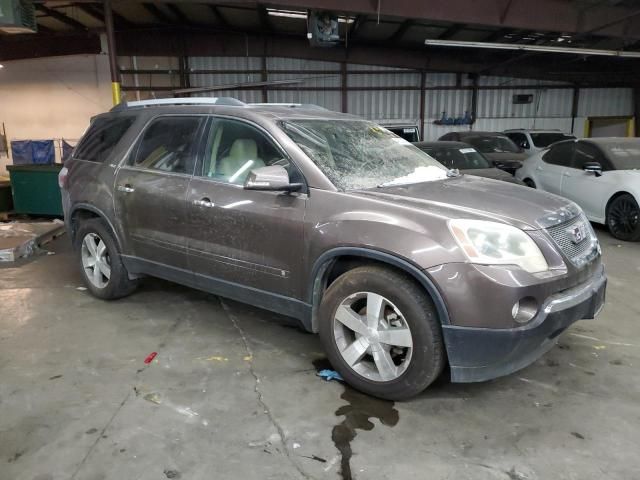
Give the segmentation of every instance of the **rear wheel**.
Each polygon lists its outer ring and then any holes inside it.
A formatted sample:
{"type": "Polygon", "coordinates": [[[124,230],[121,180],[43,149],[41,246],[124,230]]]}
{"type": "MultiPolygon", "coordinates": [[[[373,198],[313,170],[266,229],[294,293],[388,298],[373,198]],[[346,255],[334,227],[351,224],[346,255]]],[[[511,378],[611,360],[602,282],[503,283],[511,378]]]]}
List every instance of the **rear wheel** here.
{"type": "Polygon", "coordinates": [[[347,382],[355,388],[368,394],[391,400],[406,399],[421,392],[438,377],[444,366],[445,358],[440,325],[432,301],[425,291],[407,276],[384,267],[370,266],[353,269],[339,277],[328,289],[323,299],[320,310],[320,336],[331,363],[347,382]]]}
{"type": "Polygon", "coordinates": [[[116,299],[128,295],[134,291],[138,281],[129,279],[128,273],[121,259],[116,242],[109,230],[100,219],[91,219],[83,222],[78,229],[76,236],[75,247],[85,284],[92,294],[103,299],[116,299]]]}
{"type": "Polygon", "coordinates": [[[527,186],[535,189],[536,187],[535,182],[532,180],[528,178],[525,178],[523,181],[525,184],[527,186]]]}
{"type": "Polygon", "coordinates": [[[618,239],[626,241],[636,241],[640,240],[640,209],[637,202],[631,194],[624,194],[615,198],[610,204],[607,210],[606,220],[608,228],[613,236],[618,239]]]}

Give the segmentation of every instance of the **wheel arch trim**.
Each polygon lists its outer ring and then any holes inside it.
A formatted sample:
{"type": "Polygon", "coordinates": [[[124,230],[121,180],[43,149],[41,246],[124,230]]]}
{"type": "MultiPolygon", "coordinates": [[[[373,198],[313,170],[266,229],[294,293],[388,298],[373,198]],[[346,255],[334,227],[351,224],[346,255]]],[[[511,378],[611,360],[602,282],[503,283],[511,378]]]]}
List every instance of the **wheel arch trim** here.
{"type": "Polygon", "coordinates": [[[433,301],[437,311],[440,322],[444,325],[450,324],[449,315],[444,299],[433,281],[424,271],[412,263],[400,257],[378,250],[359,247],[336,247],[325,252],[318,257],[314,263],[307,292],[307,299],[312,306],[311,330],[318,333],[318,310],[324,292],[323,285],[327,274],[335,261],[344,256],[357,257],[374,260],[393,266],[411,275],[427,292],[433,301]]]}
{"type": "MultiPolygon", "coordinates": [[[[96,207],[90,204],[82,203],[78,203],[73,206],[69,214],[69,227],[72,224],[74,216],[78,211],[82,210],[86,210],[91,212],[97,215],[100,219],[104,221],[110,230],[113,235],[118,247],[121,252],[122,250],[122,244],[115,228],[113,224],[108,217],[103,211],[96,207]]],[[[71,233],[71,237],[72,241],[75,241],[75,232],[72,228],[71,233]]]]}

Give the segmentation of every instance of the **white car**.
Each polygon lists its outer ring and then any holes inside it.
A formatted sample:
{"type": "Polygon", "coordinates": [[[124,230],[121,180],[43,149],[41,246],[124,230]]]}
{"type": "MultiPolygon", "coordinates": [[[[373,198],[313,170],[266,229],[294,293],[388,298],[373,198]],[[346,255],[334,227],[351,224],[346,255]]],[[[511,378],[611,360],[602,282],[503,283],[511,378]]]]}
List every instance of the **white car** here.
{"type": "Polygon", "coordinates": [[[577,138],[570,134],[566,134],[559,130],[547,130],[525,129],[511,129],[503,132],[529,156],[533,155],[545,149],[555,142],[577,138]]]}
{"type": "Polygon", "coordinates": [[[527,159],[521,169],[517,170],[515,176],[529,186],[563,196],[577,203],[584,211],[590,221],[607,225],[612,235],[620,240],[633,241],[640,241],[640,138],[593,138],[559,142],[527,159]]]}

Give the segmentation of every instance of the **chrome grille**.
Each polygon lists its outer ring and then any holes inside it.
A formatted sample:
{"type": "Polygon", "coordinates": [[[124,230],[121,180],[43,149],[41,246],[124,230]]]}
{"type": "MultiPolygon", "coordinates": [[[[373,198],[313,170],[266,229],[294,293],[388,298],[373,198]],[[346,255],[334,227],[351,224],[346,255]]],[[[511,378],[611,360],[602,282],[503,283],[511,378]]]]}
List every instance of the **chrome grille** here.
{"type": "Polygon", "coordinates": [[[584,214],[580,214],[572,219],[559,225],[552,226],[546,229],[557,245],[568,259],[576,266],[583,264],[586,257],[590,255],[597,246],[598,243],[592,228],[584,214]],[[576,236],[577,231],[582,232],[576,236]]]}

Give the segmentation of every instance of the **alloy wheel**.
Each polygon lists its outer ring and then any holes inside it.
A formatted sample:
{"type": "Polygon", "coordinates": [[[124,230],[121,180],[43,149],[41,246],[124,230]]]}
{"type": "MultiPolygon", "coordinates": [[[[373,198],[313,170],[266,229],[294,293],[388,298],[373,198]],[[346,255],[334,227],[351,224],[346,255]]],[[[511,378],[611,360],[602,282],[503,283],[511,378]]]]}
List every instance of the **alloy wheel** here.
{"type": "Polygon", "coordinates": [[[91,284],[97,288],[103,288],[108,284],[111,274],[111,262],[109,254],[104,241],[96,233],[88,233],[82,241],[81,252],[82,265],[86,275],[91,284]]]}
{"type": "Polygon", "coordinates": [[[407,369],[411,361],[413,346],[413,338],[408,324],[399,309],[390,301],[381,295],[371,292],[358,292],[348,297],[341,302],[334,315],[333,328],[334,338],[341,357],[353,371],[371,381],[382,382],[392,381],[400,377],[407,369]]]}
{"type": "Polygon", "coordinates": [[[625,198],[619,198],[611,205],[609,213],[609,227],[613,235],[625,237],[633,234],[636,230],[640,221],[640,212],[637,205],[629,199],[625,198]]]}

